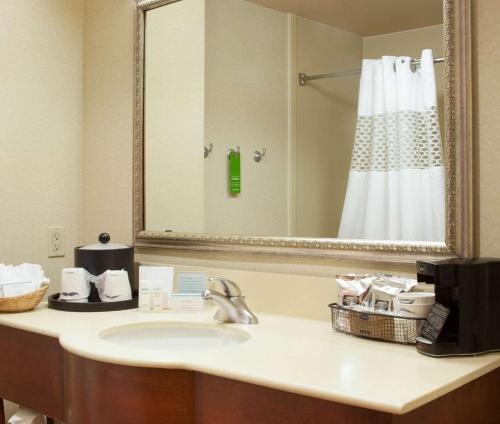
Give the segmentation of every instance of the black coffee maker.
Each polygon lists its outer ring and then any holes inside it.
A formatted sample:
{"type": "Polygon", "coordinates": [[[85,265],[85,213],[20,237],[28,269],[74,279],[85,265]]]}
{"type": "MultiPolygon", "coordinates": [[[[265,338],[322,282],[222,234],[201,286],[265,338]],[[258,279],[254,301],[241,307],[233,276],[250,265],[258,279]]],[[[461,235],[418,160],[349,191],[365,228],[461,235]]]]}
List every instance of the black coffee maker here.
{"type": "MultiPolygon", "coordinates": [[[[469,259],[454,259],[439,261],[417,262],[417,278],[419,282],[431,283],[435,285],[436,303],[442,305],[449,310],[440,332],[436,333],[437,340],[430,340],[422,336],[417,339],[417,349],[422,353],[433,356],[474,355],[500,350],[500,258],[471,258],[469,259]]],[[[433,326],[432,311],[426,323],[433,326]]]]}

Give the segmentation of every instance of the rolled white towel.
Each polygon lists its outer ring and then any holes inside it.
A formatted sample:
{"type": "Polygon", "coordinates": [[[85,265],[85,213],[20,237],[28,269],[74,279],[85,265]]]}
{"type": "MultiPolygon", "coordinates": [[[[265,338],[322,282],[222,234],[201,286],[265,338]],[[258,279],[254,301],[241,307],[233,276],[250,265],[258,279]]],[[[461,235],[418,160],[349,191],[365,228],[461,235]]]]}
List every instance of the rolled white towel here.
{"type": "Polygon", "coordinates": [[[21,408],[9,419],[8,424],[44,424],[44,420],[43,415],[39,413],[23,407],[19,407],[21,408]]]}

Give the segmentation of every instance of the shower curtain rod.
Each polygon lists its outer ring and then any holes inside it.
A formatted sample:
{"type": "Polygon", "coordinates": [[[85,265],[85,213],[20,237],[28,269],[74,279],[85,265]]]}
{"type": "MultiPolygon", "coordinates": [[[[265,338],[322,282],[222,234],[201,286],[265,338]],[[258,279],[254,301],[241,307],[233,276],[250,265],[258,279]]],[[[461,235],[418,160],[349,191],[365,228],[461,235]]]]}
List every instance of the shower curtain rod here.
{"type": "MultiPolygon", "coordinates": [[[[307,75],[304,73],[299,73],[299,84],[302,86],[306,85],[307,81],[314,80],[339,77],[355,75],[361,73],[361,68],[355,69],[348,70],[329,73],[312,75],[307,75]]],[[[434,63],[443,63],[446,59],[443,57],[434,58],[434,63]]],[[[412,64],[416,65],[420,64],[420,59],[412,59],[412,64]]]]}

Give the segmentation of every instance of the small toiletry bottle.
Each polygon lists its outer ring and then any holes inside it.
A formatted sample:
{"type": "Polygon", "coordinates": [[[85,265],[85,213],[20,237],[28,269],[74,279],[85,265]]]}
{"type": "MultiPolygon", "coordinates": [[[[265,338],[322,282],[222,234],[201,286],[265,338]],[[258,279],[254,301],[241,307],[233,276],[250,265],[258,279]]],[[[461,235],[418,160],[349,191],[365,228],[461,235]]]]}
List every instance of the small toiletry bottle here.
{"type": "Polygon", "coordinates": [[[164,306],[164,294],[162,288],[162,281],[160,280],[154,280],[152,286],[153,284],[152,293],[152,299],[153,311],[158,312],[162,311],[164,306]]]}
{"type": "Polygon", "coordinates": [[[140,280],[139,287],[139,309],[142,311],[152,311],[152,299],[151,280],[140,280]]]}

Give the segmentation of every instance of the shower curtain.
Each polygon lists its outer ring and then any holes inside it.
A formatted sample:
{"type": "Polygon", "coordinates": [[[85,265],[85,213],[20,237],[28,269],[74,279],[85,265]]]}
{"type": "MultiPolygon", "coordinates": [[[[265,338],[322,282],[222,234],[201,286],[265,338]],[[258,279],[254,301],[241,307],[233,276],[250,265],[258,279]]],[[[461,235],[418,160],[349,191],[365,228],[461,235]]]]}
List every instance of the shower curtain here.
{"type": "Polygon", "coordinates": [[[360,86],[356,132],[348,183],[339,231],[339,238],[417,241],[445,241],[445,198],[443,157],[438,115],[432,50],[423,50],[419,67],[412,69],[410,57],[385,56],[377,60],[363,60],[360,86]]]}

